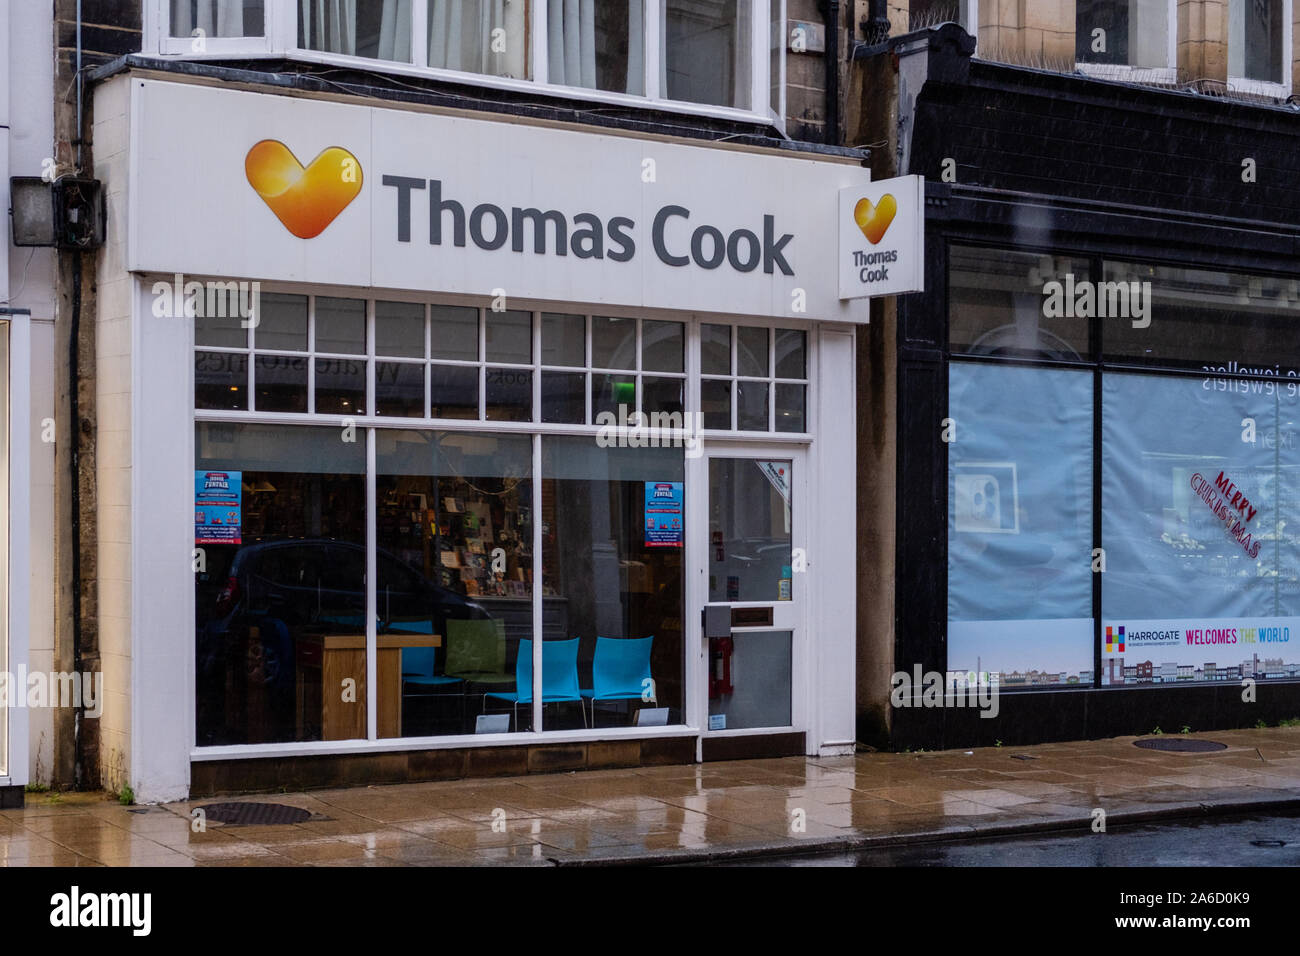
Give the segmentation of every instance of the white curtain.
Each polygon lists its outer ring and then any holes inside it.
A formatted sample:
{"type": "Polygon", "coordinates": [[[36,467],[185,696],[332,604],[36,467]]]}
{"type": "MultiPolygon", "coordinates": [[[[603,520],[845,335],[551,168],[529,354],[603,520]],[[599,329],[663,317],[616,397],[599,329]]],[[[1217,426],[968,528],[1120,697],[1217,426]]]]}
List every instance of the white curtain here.
{"type": "Polygon", "coordinates": [[[312,49],[349,55],[356,55],[356,0],[300,0],[300,32],[305,46],[312,49]]]}
{"type": "MultiPolygon", "coordinates": [[[[613,4],[620,0],[549,0],[547,25],[549,81],[556,84],[594,89],[598,87],[596,61],[598,40],[596,28],[596,11],[598,2],[613,4]]],[[[644,94],[644,0],[627,0],[628,44],[627,71],[623,91],[636,94],[644,94]]]]}
{"type": "MultiPolygon", "coordinates": [[[[300,0],[300,37],[307,48],[329,52],[405,62],[411,62],[411,0],[300,0]],[[378,37],[365,38],[358,48],[358,4],[368,15],[376,4],[380,4],[378,37]]],[[[373,23],[373,18],[368,16],[365,21],[373,23]]]]}
{"type": "Polygon", "coordinates": [[[428,0],[428,65],[435,67],[504,77],[527,78],[527,0],[428,0]]]}
{"type": "MultiPolygon", "coordinates": [[[[190,37],[196,29],[202,30],[205,37],[244,37],[244,0],[173,0],[170,32],[173,37],[190,37]]],[[[261,35],[262,30],[258,29],[254,35],[261,35]]]]}

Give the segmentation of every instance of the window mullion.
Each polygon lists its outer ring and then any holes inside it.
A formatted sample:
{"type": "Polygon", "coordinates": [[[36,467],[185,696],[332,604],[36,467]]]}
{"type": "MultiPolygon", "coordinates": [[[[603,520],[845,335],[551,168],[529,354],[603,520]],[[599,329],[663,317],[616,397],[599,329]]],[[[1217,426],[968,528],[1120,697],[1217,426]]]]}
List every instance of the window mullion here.
{"type": "Polygon", "coordinates": [[[533,640],[532,727],[535,732],[543,729],[542,693],[543,627],[542,512],[542,464],[541,435],[535,432],[532,438],[532,493],[531,497],[532,543],[532,634],[533,640]]]}
{"type": "Polygon", "coordinates": [[[265,7],[264,29],[272,52],[286,52],[297,47],[299,4],[267,3],[265,7]]]}
{"type": "MultiPolygon", "coordinates": [[[[378,740],[377,714],[378,710],[377,651],[377,571],[376,450],[376,428],[366,428],[366,472],[365,485],[366,507],[366,611],[365,625],[366,645],[366,700],[367,740],[378,740]]],[[[323,687],[323,693],[338,693],[338,688],[323,687]]]]}
{"type": "Polygon", "coordinates": [[[645,75],[644,80],[644,88],[648,99],[662,99],[665,95],[665,91],[661,89],[661,50],[662,8],[663,0],[645,0],[643,36],[645,45],[644,58],[645,75]]]}
{"type": "MultiPolygon", "coordinates": [[[[770,114],[770,90],[769,86],[771,30],[770,2],[757,1],[751,6],[750,29],[751,68],[750,73],[751,92],[749,109],[755,113],[770,114]]],[[[834,57],[839,53],[828,49],[824,55],[834,57]]],[[[828,39],[833,34],[833,30],[827,30],[828,39]]]]}
{"type": "Polygon", "coordinates": [[[412,37],[411,46],[412,64],[418,67],[426,67],[428,63],[428,39],[429,35],[427,18],[428,4],[422,0],[414,0],[412,5],[411,22],[412,37]]]}
{"type": "MultiPolygon", "coordinates": [[[[532,78],[536,83],[545,84],[549,82],[548,39],[548,0],[534,0],[530,7],[532,48],[531,52],[532,68],[532,78]]],[[[551,0],[551,2],[561,2],[561,0],[551,0]]]]}

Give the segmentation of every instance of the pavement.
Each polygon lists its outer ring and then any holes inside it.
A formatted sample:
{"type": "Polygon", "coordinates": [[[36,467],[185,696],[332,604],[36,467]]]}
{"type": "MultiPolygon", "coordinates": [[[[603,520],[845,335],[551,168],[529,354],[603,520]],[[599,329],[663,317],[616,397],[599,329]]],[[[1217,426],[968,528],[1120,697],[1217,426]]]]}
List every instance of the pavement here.
{"type": "Polygon", "coordinates": [[[784,758],[238,796],[143,807],[123,806],[102,794],[27,794],[25,809],[0,811],[0,864],[12,866],[340,866],[611,865],[710,862],[786,854],[831,852],[1008,834],[1088,829],[1101,809],[1107,826],[1220,813],[1300,808],[1300,728],[1280,727],[1165,736],[1182,740],[1215,740],[1228,746],[1212,753],[1173,753],[1138,748],[1133,738],[916,753],[868,753],[832,758],[784,758]],[[285,803],[311,813],[302,823],[271,825],[197,824],[192,810],[229,801],[285,803]]]}

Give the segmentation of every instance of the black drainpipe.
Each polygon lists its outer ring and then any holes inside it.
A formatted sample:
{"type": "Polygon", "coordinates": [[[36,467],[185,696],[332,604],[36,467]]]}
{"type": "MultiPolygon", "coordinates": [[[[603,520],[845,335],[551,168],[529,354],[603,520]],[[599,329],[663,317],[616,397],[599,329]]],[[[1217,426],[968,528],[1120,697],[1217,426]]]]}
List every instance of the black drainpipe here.
{"type": "Polygon", "coordinates": [[[869,0],[867,21],[862,24],[867,44],[874,45],[885,41],[889,37],[890,23],[888,17],[887,0],[869,0]]]}
{"type": "MultiPolygon", "coordinates": [[[[80,437],[79,416],[79,337],[82,273],[81,253],[73,251],[72,256],[72,284],[69,351],[70,373],[70,384],[71,512],[71,547],[73,673],[80,673],[82,668],[81,585],[81,545],[79,451],[80,437]]],[[[77,707],[74,712],[74,785],[80,791],[84,782],[81,736],[82,707],[77,707]]]]}
{"type": "Polygon", "coordinates": [[[841,5],[839,0],[824,0],[827,37],[825,54],[826,115],[825,128],[827,145],[840,145],[839,66],[841,5]]]}
{"type": "MultiPolygon", "coordinates": [[[[79,337],[82,290],[82,253],[76,249],[72,253],[72,285],[69,352],[71,480],[71,528],[72,642],[74,673],[82,673],[81,562],[81,545],[79,449],[81,435],[79,405],[79,337]]],[[[76,116],[76,158],[78,175],[82,170],[83,144],[82,3],[76,0],[76,56],[75,60],[76,116]]],[[[79,790],[84,786],[84,764],[82,754],[82,728],[83,708],[79,706],[74,710],[74,787],[79,790]]]]}

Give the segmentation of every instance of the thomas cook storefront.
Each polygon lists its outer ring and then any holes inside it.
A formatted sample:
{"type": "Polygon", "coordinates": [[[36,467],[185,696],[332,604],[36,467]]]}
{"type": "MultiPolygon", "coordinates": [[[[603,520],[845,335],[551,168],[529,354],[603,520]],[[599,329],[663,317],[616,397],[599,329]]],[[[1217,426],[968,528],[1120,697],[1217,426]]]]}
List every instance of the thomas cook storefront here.
{"type": "Polygon", "coordinates": [[[101,407],[100,426],[116,450],[100,457],[101,547],[121,559],[119,576],[104,583],[102,639],[132,657],[131,684],[103,715],[135,793],[148,800],[223,790],[692,761],[744,755],[848,753],[853,749],[853,634],[834,623],[853,611],[853,587],[853,323],[866,320],[866,299],[839,299],[835,268],[839,190],[866,185],[868,172],[847,156],[720,148],[371,105],[148,79],[125,73],[96,87],[97,171],[110,193],[110,232],[101,270],[99,369],[129,385],[101,407]]]}

